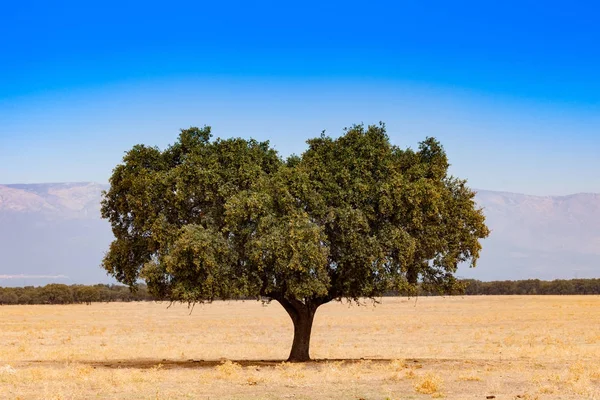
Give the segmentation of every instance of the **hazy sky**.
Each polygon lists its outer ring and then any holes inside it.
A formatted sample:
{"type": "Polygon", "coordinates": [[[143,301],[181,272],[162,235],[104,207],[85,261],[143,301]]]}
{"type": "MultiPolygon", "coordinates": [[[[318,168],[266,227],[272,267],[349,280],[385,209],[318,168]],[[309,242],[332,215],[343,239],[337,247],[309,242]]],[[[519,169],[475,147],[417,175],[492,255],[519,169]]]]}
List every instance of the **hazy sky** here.
{"type": "Polygon", "coordinates": [[[306,138],[317,136],[324,129],[336,136],[350,124],[386,122],[392,143],[411,148],[427,136],[437,136],[447,149],[454,175],[468,179],[472,187],[547,195],[600,191],[600,29],[597,19],[600,7],[591,2],[472,1],[324,2],[163,2],[59,2],[15,1],[0,10],[0,183],[83,181],[106,182],[114,166],[134,143],[164,146],[174,141],[181,127],[211,125],[216,137],[244,136],[270,141],[284,156],[304,151],[306,138]]]}

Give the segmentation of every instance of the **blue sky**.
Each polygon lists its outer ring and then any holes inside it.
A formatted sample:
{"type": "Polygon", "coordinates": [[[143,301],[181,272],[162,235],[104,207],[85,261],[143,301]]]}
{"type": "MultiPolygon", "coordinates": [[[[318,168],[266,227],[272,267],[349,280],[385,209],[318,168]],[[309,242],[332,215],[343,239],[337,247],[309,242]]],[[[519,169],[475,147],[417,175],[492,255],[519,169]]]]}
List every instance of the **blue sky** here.
{"type": "Polygon", "coordinates": [[[305,139],[318,135],[324,128],[333,136],[352,123],[385,121],[394,144],[413,147],[426,136],[436,136],[446,146],[455,175],[468,179],[472,187],[546,195],[600,191],[600,28],[597,22],[600,6],[592,2],[512,1],[467,2],[417,1],[393,2],[125,2],[63,2],[5,1],[0,12],[0,183],[76,181],[107,181],[113,167],[135,142],[164,146],[175,139],[180,127],[211,124],[217,137],[242,136],[269,140],[284,155],[303,152],[305,139]]]}

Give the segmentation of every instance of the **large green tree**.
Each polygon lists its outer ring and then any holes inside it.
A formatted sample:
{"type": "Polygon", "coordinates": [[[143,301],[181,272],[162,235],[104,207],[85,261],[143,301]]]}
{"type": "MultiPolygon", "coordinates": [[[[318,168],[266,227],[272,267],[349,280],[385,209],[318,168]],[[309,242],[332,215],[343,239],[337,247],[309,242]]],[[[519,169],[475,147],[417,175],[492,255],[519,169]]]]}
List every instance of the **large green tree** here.
{"type": "Polygon", "coordinates": [[[283,159],[265,142],[240,139],[211,139],[210,127],[183,129],[177,141],[165,150],[141,145],[134,146],[114,170],[102,204],[102,215],[111,222],[115,238],[103,261],[104,268],[121,282],[133,287],[142,278],[153,295],[170,300],[192,303],[252,296],[278,301],[291,317],[294,327],[294,337],[289,361],[309,361],[309,344],[314,315],[319,306],[333,300],[375,298],[390,290],[412,291],[418,286],[449,293],[458,287],[454,275],[459,263],[475,264],[481,249],[479,241],[489,234],[482,212],[474,203],[474,192],[461,180],[448,175],[448,160],[440,143],[431,137],[423,141],[417,151],[400,149],[390,143],[384,124],[376,126],[352,126],[336,139],[323,135],[308,141],[308,149],[301,155],[283,159]]]}

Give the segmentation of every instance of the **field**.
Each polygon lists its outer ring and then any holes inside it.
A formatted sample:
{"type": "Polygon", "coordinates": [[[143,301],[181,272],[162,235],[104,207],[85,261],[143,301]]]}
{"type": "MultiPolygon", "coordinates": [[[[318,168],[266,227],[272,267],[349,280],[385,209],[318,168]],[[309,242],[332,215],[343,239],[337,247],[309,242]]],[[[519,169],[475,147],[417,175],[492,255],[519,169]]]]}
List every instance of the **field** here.
{"type": "Polygon", "coordinates": [[[495,297],[403,298],[384,298],[381,304],[361,306],[336,303],[324,305],[317,312],[311,345],[311,356],[319,361],[306,364],[282,363],[288,354],[292,336],[292,323],[278,303],[266,305],[258,302],[222,302],[196,306],[192,313],[186,306],[161,303],[124,303],[58,306],[0,306],[0,399],[301,399],[423,399],[436,398],[459,399],[600,399],[600,296],[499,296],[495,297]]]}

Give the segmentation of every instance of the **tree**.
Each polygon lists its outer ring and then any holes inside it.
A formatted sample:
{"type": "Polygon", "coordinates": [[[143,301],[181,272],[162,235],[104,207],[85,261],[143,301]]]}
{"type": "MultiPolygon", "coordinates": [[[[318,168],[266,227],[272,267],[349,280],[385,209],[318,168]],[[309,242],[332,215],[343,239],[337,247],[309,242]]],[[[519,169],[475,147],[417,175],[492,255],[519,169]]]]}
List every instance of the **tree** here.
{"type": "Polygon", "coordinates": [[[73,291],[77,302],[84,303],[87,305],[91,305],[92,302],[98,302],[100,299],[100,292],[98,288],[94,286],[88,286],[80,285],[73,288],[73,291]]]}
{"type": "Polygon", "coordinates": [[[140,279],[145,281],[151,294],[159,298],[191,303],[251,296],[277,301],[284,307],[294,323],[294,336],[289,361],[309,361],[309,344],[314,315],[319,306],[333,300],[359,301],[363,297],[374,299],[389,290],[414,291],[419,286],[428,291],[451,292],[461,287],[453,275],[459,263],[475,264],[481,249],[479,240],[489,234],[481,209],[475,207],[473,192],[464,181],[448,175],[448,161],[441,144],[431,137],[423,141],[417,151],[401,149],[390,144],[384,125],[374,126],[352,126],[337,140],[325,135],[309,140],[307,152],[284,160],[265,142],[237,138],[212,140],[210,127],[183,129],[177,141],[164,150],[143,145],[134,146],[114,170],[102,203],[102,216],[110,221],[115,237],[103,261],[104,268],[118,280],[134,288],[140,279]]]}
{"type": "Polygon", "coordinates": [[[0,290],[0,305],[11,305],[18,304],[18,297],[14,290],[10,289],[6,289],[0,290]]]}
{"type": "Polygon", "coordinates": [[[41,288],[39,302],[46,304],[68,304],[73,303],[73,294],[70,287],[64,284],[49,284],[41,288]]]}

